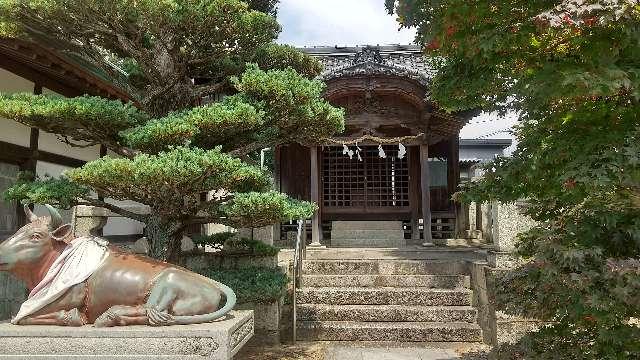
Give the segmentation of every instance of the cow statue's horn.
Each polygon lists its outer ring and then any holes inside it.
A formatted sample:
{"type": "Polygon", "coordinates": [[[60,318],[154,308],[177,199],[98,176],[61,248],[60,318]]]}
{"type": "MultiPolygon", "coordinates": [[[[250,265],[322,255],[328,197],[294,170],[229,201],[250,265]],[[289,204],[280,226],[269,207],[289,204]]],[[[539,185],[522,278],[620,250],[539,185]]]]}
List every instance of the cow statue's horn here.
{"type": "Polygon", "coordinates": [[[54,230],[58,228],[63,225],[63,221],[61,216],[59,212],[49,204],[45,204],[45,206],[50,214],[50,226],[51,230],[54,230]]]}
{"type": "Polygon", "coordinates": [[[32,212],[28,204],[25,204],[24,207],[24,211],[27,218],[30,222],[31,222],[35,221],[38,217],[32,212]]]}

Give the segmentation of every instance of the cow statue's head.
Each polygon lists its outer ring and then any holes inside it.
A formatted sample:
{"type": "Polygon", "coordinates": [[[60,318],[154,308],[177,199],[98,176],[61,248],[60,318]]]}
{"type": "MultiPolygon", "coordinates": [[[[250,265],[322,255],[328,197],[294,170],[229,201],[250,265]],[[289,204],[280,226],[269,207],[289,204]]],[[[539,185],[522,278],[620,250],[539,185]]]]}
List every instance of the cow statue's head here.
{"type": "Polygon", "coordinates": [[[39,263],[46,257],[59,252],[62,249],[72,240],[72,227],[68,224],[63,224],[62,218],[56,209],[49,205],[45,205],[51,215],[48,217],[39,217],[34,214],[26,204],[24,208],[28,223],[17,231],[13,236],[0,243],[0,271],[10,271],[19,268],[26,268],[39,263]]]}

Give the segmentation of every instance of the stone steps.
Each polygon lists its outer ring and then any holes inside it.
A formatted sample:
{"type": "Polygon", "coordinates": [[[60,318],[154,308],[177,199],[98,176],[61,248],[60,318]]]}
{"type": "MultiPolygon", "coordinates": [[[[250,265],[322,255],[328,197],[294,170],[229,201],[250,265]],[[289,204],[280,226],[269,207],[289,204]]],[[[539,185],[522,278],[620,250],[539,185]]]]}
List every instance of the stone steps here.
{"type": "Polygon", "coordinates": [[[459,275],[465,275],[469,273],[469,269],[465,262],[460,261],[436,260],[425,261],[419,260],[305,260],[303,263],[303,273],[310,275],[342,275],[346,274],[355,275],[459,275]]]}
{"type": "MultiPolygon", "coordinates": [[[[380,259],[363,257],[356,249],[348,249],[353,258],[324,259],[312,258],[303,262],[302,288],[297,291],[297,329],[300,340],[343,341],[424,342],[482,342],[482,333],[477,321],[477,310],[472,307],[473,292],[470,288],[470,271],[465,258],[426,260],[391,259],[394,249],[366,249],[370,255],[384,257],[380,259]]],[[[339,250],[333,249],[334,254],[339,254],[339,250]]],[[[475,254],[465,251],[464,255],[475,254]]],[[[324,253],[317,251],[318,256],[324,253]]]]}
{"type": "MultiPolygon", "coordinates": [[[[460,261],[469,260],[469,261],[486,259],[486,250],[466,247],[452,248],[441,248],[435,247],[427,248],[419,246],[412,247],[370,248],[342,248],[338,249],[330,248],[321,249],[307,248],[306,255],[308,260],[347,260],[351,259],[372,260],[449,260],[460,261]]],[[[280,252],[286,255],[287,249],[280,252]]]]}
{"type": "Polygon", "coordinates": [[[302,275],[302,288],[313,287],[407,287],[414,287],[437,288],[447,289],[460,288],[469,288],[470,284],[470,277],[465,275],[302,275]]]}
{"type": "Polygon", "coordinates": [[[470,306],[472,299],[472,291],[468,289],[440,289],[418,288],[343,288],[331,287],[319,288],[308,287],[297,290],[297,302],[300,304],[324,304],[347,305],[410,305],[433,306],[470,306]]]}
{"type": "Polygon", "coordinates": [[[363,322],[341,321],[299,321],[298,326],[298,333],[301,339],[328,341],[386,341],[409,342],[478,342],[482,341],[481,329],[477,324],[452,322],[363,322]]]}
{"type": "Polygon", "coordinates": [[[477,318],[477,310],[470,306],[417,306],[395,305],[339,305],[317,304],[300,304],[298,307],[298,319],[305,321],[343,321],[366,322],[458,322],[475,323],[477,318]]]}

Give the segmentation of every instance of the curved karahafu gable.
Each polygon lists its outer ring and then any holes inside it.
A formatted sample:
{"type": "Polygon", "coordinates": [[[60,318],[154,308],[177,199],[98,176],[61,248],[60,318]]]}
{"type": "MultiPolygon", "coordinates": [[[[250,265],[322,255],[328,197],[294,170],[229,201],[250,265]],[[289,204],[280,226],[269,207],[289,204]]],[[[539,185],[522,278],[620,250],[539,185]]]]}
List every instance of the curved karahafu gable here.
{"type": "Polygon", "coordinates": [[[435,144],[457,134],[475,112],[448,114],[441,111],[429,98],[429,87],[435,72],[429,65],[426,57],[417,46],[404,46],[394,45],[371,47],[322,47],[306,48],[302,50],[320,59],[326,68],[320,77],[328,84],[325,96],[332,104],[345,108],[347,112],[345,136],[353,136],[370,134],[382,137],[414,136],[418,134],[425,134],[425,140],[430,144],[435,144]]]}

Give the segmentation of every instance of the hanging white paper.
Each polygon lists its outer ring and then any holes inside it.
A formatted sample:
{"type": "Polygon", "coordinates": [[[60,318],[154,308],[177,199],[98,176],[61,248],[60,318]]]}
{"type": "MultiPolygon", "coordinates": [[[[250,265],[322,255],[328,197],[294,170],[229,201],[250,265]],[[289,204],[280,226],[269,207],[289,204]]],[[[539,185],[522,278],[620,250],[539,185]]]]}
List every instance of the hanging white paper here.
{"type": "Polygon", "coordinates": [[[383,149],[381,144],[379,144],[378,149],[379,153],[379,157],[382,158],[386,158],[386,154],[383,149]]]}
{"type": "Polygon", "coordinates": [[[343,155],[348,155],[352,161],[353,158],[354,152],[354,151],[349,149],[347,145],[345,144],[343,144],[343,155]]]}
{"type": "Polygon", "coordinates": [[[406,153],[406,147],[401,143],[399,143],[399,146],[398,159],[403,159],[405,157],[406,153]]]}
{"type": "Polygon", "coordinates": [[[260,152],[260,157],[261,169],[265,169],[265,152],[270,150],[270,148],[262,148],[260,152]]]}

